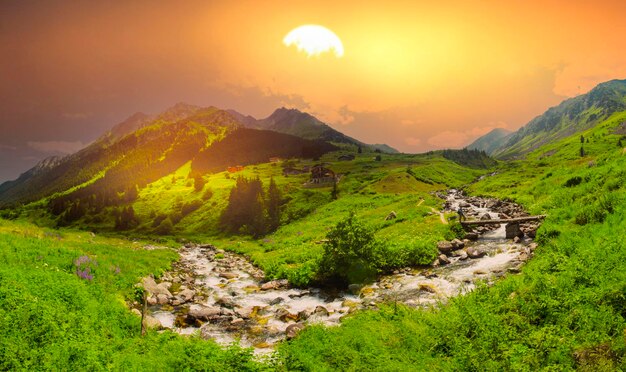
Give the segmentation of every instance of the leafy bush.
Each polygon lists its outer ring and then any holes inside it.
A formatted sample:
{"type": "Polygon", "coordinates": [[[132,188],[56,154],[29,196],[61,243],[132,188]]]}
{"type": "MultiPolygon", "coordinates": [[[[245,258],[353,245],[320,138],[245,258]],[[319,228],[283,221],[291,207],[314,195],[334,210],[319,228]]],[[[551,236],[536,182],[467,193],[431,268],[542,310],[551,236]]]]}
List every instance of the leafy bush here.
{"type": "Polygon", "coordinates": [[[574,176],[567,180],[564,184],[565,187],[573,187],[578,185],[582,182],[582,178],[579,176],[574,176]]]}
{"type": "Polygon", "coordinates": [[[162,221],[154,231],[156,234],[161,235],[168,235],[172,233],[173,229],[173,224],[170,218],[169,217],[162,220],[162,221]]]}
{"type": "Polygon", "coordinates": [[[324,245],[324,251],[319,272],[323,279],[343,284],[362,283],[375,278],[382,260],[380,247],[375,240],[373,230],[358,220],[352,211],[346,219],[339,222],[327,235],[327,241],[324,245]]]}

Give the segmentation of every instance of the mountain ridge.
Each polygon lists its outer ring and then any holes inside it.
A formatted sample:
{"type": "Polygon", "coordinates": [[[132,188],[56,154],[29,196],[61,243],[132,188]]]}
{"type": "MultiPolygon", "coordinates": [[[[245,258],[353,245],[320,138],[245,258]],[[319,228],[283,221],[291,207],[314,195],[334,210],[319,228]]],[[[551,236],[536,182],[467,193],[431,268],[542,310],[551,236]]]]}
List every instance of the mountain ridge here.
{"type": "MultiPolygon", "coordinates": [[[[489,154],[501,159],[518,159],[544,145],[567,137],[576,133],[582,132],[593,127],[614,113],[626,110],[626,80],[615,79],[599,84],[588,92],[584,94],[564,100],[560,104],[547,109],[543,114],[539,115],[517,130],[504,138],[489,154]]],[[[471,145],[489,140],[490,133],[476,139],[471,145]]]]}

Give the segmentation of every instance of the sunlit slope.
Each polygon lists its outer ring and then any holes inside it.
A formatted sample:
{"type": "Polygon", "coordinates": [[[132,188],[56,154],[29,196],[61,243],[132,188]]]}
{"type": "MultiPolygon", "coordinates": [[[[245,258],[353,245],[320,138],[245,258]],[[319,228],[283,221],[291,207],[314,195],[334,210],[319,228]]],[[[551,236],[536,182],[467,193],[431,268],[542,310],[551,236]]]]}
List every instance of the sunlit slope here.
{"type": "Polygon", "coordinates": [[[343,321],[341,327],[311,327],[280,349],[287,369],[322,370],[403,370],[408,364],[418,370],[571,370],[604,371],[623,370],[626,366],[626,270],[624,234],[626,227],[626,125],[626,113],[618,112],[599,122],[594,127],[539,147],[521,160],[500,164],[495,173],[469,186],[470,193],[512,199],[523,204],[533,214],[548,214],[537,234],[538,248],[519,274],[510,274],[490,287],[485,286],[467,295],[454,298],[438,310],[415,310],[393,304],[378,311],[360,313],[343,321]]]}
{"type": "MultiPolygon", "coordinates": [[[[517,131],[505,137],[504,142],[500,144],[498,148],[489,150],[491,154],[502,159],[514,159],[519,158],[537,149],[542,146],[557,142],[562,139],[589,129],[602,122],[615,113],[626,111],[626,80],[613,80],[598,85],[588,93],[564,101],[557,106],[551,108],[541,115],[535,118],[517,131]]],[[[478,139],[473,143],[478,143],[492,135],[491,133],[478,139]]]]}

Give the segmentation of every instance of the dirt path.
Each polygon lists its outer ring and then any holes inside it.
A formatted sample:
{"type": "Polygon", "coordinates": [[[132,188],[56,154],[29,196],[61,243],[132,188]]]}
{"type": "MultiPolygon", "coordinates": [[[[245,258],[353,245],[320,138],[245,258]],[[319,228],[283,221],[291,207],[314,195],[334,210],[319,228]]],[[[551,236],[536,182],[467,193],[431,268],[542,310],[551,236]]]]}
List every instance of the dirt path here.
{"type": "Polygon", "coordinates": [[[437,213],[439,214],[440,218],[442,224],[448,224],[448,222],[445,217],[443,212],[439,211],[432,207],[430,207],[432,211],[432,212],[437,213]]]}

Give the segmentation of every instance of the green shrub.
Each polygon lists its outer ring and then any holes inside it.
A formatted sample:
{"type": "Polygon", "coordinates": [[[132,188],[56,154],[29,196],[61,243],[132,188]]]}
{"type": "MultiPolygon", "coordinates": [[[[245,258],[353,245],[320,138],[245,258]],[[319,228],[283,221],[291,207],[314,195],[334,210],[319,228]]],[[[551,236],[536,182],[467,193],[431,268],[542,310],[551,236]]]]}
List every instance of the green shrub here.
{"type": "Polygon", "coordinates": [[[573,187],[578,185],[582,182],[582,178],[579,176],[574,176],[566,181],[564,184],[565,187],[573,187]]]}
{"type": "Polygon", "coordinates": [[[173,224],[170,218],[165,218],[154,231],[156,234],[161,235],[169,235],[172,233],[173,229],[173,224]]]}
{"type": "Polygon", "coordinates": [[[348,217],[338,223],[327,235],[327,241],[324,245],[324,252],[320,266],[320,273],[323,279],[343,284],[362,283],[375,278],[381,261],[381,250],[374,237],[374,231],[356,218],[355,214],[351,212],[348,217]]]}

